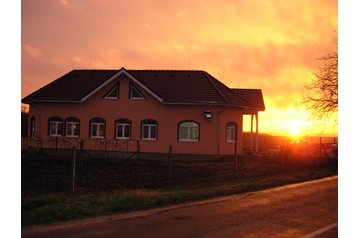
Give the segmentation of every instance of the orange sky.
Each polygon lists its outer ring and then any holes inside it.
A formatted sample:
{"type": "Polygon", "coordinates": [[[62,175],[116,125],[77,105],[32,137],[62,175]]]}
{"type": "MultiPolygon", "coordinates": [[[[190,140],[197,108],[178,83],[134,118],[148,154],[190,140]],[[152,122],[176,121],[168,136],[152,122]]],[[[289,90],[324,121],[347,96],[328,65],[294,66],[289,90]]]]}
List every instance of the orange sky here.
{"type": "MultiPolygon", "coordinates": [[[[321,131],[320,122],[310,121],[310,115],[300,104],[304,90],[304,85],[314,78],[313,73],[317,70],[319,63],[316,59],[337,48],[336,43],[338,27],[338,11],[337,0],[275,0],[218,1],[210,0],[195,1],[187,0],[159,1],[141,0],[22,0],[22,27],[21,32],[22,36],[22,80],[21,97],[25,96],[73,69],[119,69],[123,66],[127,69],[192,69],[205,70],[230,87],[251,88],[262,88],[267,111],[260,113],[260,132],[281,135],[297,131],[302,135],[337,134],[338,128],[335,123],[327,122],[325,131],[321,131]]],[[[245,129],[250,119],[245,118],[245,129]]]]}

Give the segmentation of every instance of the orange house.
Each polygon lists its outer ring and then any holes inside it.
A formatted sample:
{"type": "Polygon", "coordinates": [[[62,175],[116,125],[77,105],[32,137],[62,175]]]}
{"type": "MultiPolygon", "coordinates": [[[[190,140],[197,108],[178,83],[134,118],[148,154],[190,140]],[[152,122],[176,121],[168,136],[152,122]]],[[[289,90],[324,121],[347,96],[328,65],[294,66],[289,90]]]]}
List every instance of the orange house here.
{"type": "Polygon", "coordinates": [[[242,152],[242,134],[243,114],[256,115],[256,134],[258,123],[258,112],[265,109],[262,93],[260,89],[231,89],[205,71],[189,70],[127,70],[123,68],[119,70],[74,70],[70,72],[22,99],[23,103],[29,104],[29,145],[53,148],[70,148],[75,147],[87,150],[95,150],[133,152],[137,150],[144,152],[166,153],[170,144],[174,153],[216,155],[224,155],[242,152]]]}

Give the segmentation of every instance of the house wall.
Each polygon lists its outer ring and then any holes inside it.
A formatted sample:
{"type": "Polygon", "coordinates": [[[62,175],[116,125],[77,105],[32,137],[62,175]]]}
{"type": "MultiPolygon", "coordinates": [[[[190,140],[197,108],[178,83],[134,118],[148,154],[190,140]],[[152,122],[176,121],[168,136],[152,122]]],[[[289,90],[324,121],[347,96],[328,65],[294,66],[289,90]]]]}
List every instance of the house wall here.
{"type": "Polygon", "coordinates": [[[219,154],[225,155],[234,154],[235,152],[235,145],[238,154],[242,152],[243,146],[243,135],[242,131],[243,125],[243,111],[237,108],[231,107],[229,107],[222,111],[220,118],[220,149],[219,154]],[[236,127],[236,143],[232,142],[227,142],[227,138],[226,129],[228,123],[229,123],[231,122],[235,123],[236,127]]]}
{"type": "MultiPolygon", "coordinates": [[[[136,87],[144,96],[146,100],[137,100],[129,99],[129,90],[130,80],[123,76],[114,80],[95,94],[89,98],[83,103],[38,103],[30,105],[30,119],[33,115],[36,119],[35,137],[42,137],[42,147],[47,147],[70,148],[74,146],[80,149],[80,142],[83,138],[84,149],[91,150],[106,150],[135,151],[137,148],[137,140],[139,140],[140,152],[155,152],[164,153],[168,152],[169,145],[173,145],[173,153],[200,154],[233,154],[234,144],[226,142],[226,123],[233,120],[238,126],[238,132],[242,130],[242,114],[241,110],[222,106],[200,106],[166,105],[161,103],[144,89],[132,82],[136,87]],[[68,117],[76,117],[80,119],[80,138],[68,138],[66,137],[56,138],[48,136],[48,119],[53,116],[59,116],[64,120],[68,117]],[[190,142],[178,141],[178,123],[187,120],[195,121],[200,124],[200,135],[199,142],[190,142]],[[141,140],[141,121],[145,119],[152,119],[158,121],[158,137],[156,141],[151,141],[141,140]],[[90,119],[95,117],[100,117],[106,120],[106,140],[93,139],[89,137],[90,129],[90,119]],[[125,118],[131,120],[131,139],[126,141],[115,139],[115,121],[120,118],[125,118]],[[104,99],[105,94],[119,81],[120,93],[119,99],[104,99]],[[212,119],[206,119],[203,113],[204,109],[212,111],[212,119]]],[[[239,152],[241,151],[242,145],[239,138],[239,152]]],[[[243,133],[238,133],[240,139],[243,133]]],[[[34,139],[33,143],[40,143],[34,139]]]]}

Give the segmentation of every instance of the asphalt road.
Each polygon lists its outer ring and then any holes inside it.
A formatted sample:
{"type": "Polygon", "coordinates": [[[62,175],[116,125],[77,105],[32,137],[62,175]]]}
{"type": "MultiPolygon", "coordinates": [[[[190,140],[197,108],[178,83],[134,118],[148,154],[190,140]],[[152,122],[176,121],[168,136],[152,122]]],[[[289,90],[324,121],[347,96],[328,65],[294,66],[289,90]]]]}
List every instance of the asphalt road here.
{"type": "Polygon", "coordinates": [[[332,177],[324,179],[255,192],[180,205],[138,212],[60,223],[48,226],[40,226],[26,227],[22,229],[22,237],[127,237],[168,237],[172,238],[181,237],[301,237],[309,238],[314,237],[338,237],[338,177],[332,177]]]}

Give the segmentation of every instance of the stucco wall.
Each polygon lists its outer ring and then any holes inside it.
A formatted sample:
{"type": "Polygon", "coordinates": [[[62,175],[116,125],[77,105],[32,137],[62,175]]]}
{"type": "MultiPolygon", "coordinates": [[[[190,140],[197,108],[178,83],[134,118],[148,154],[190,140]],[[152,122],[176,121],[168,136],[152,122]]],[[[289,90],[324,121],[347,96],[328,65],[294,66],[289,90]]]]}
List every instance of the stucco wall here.
{"type": "MultiPolygon", "coordinates": [[[[145,97],[145,100],[135,100],[129,99],[129,79],[122,77],[113,81],[83,103],[38,103],[30,105],[30,116],[36,117],[36,129],[35,136],[42,138],[44,147],[50,147],[54,145],[54,138],[48,137],[48,118],[55,116],[60,116],[63,120],[69,117],[76,117],[80,119],[80,135],[79,139],[58,138],[58,147],[69,146],[79,146],[79,140],[84,139],[84,149],[105,149],[105,145],[101,141],[89,138],[89,131],[90,127],[89,122],[91,118],[100,117],[106,119],[106,127],[107,151],[116,148],[122,150],[135,151],[137,147],[137,140],[139,140],[140,148],[141,152],[157,152],[164,153],[168,151],[169,144],[173,146],[173,153],[200,154],[233,154],[233,143],[226,143],[226,123],[233,120],[238,126],[238,132],[241,132],[242,124],[242,113],[240,109],[226,108],[222,106],[194,106],[172,105],[165,105],[161,103],[146,91],[138,85],[135,85],[145,97]],[[178,141],[178,123],[186,120],[191,120],[200,124],[200,138],[199,142],[188,142],[178,141]],[[141,140],[141,121],[145,119],[152,119],[158,121],[158,137],[156,141],[149,141],[141,140]],[[120,141],[115,139],[115,121],[120,118],[126,118],[131,120],[131,141],[120,141]],[[107,99],[103,99],[103,96],[120,80],[120,94],[119,99],[111,100],[107,99]],[[204,117],[203,110],[210,110],[213,116],[210,120],[204,117]],[[222,134],[218,139],[218,133],[222,134]]],[[[238,133],[239,138],[242,138],[241,133],[238,133]]]]}

